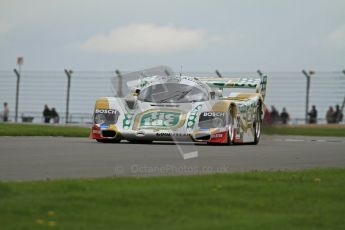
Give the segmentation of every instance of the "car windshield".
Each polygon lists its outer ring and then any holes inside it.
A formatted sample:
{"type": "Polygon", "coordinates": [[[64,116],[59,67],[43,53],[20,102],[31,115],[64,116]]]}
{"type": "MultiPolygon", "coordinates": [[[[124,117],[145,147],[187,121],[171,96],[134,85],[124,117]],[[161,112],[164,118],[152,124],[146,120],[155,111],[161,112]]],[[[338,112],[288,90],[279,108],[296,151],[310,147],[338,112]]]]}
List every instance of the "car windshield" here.
{"type": "Polygon", "coordinates": [[[172,103],[185,103],[192,102],[205,101],[209,99],[208,95],[200,89],[196,87],[183,84],[175,83],[166,83],[160,84],[152,85],[146,88],[141,91],[138,97],[139,100],[148,102],[165,103],[167,102],[172,103]]]}
{"type": "Polygon", "coordinates": [[[141,83],[141,79],[145,77],[162,76],[175,76],[174,72],[170,67],[166,66],[159,66],[151,68],[150,68],[138,71],[125,73],[120,72],[115,76],[111,78],[111,87],[113,92],[115,96],[120,97],[122,97],[131,93],[132,88],[137,86],[137,85],[141,83]]]}

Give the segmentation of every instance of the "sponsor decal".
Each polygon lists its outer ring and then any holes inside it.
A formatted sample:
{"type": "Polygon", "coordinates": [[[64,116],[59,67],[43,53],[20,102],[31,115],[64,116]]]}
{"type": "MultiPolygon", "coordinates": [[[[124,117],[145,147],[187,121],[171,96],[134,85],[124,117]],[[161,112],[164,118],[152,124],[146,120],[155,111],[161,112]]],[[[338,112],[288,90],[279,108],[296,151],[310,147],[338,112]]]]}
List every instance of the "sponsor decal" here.
{"type": "Polygon", "coordinates": [[[202,108],[202,105],[199,105],[195,107],[191,112],[188,118],[187,127],[189,129],[193,128],[196,122],[197,115],[198,111],[202,108]]]}
{"type": "Polygon", "coordinates": [[[178,137],[185,136],[189,136],[189,134],[187,133],[177,133],[166,132],[162,133],[156,133],[156,136],[160,136],[161,137],[166,136],[164,137],[169,136],[169,137],[171,136],[178,137]]]}
{"type": "Polygon", "coordinates": [[[223,133],[215,133],[217,134],[212,134],[212,138],[222,138],[223,137],[223,133]]]}
{"type": "Polygon", "coordinates": [[[95,109],[95,114],[116,114],[119,112],[113,109],[95,109]]]}
{"type": "Polygon", "coordinates": [[[209,117],[219,117],[223,116],[221,117],[225,116],[225,113],[223,112],[204,112],[203,111],[202,116],[209,117]]]}
{"type": "Polygon", "coordinates": [[[107,124],[102,124],[101,123],[100,128],[106,129],[104,128],[109,128],[109,125],[107,124]]]}
{"type": "Polygon", "coordinates": [[[143,127],[161,127],[165,128],[172,127],[177,125],[180,119],[180,113],[178,112],[152,112],[150,113],[144,114],[141,118],[140,122],[140,126],[143,127]]]}
{"type": "Polygon", "coordinates": [[[123,125],[124,129],[128,130],[130,127],[134,116],[132,115],[134,114],[124,114],[125,118],[124,116],[123,123],[123,125]]]}
{"type": "Polygon", "coordinates": [[[210,142],[219,143],[224,143],[226,142],[228,137],[227,136],[227,131],[225,132],[221,132],[213,134],[212,135],[210,141],[210,142]]]}

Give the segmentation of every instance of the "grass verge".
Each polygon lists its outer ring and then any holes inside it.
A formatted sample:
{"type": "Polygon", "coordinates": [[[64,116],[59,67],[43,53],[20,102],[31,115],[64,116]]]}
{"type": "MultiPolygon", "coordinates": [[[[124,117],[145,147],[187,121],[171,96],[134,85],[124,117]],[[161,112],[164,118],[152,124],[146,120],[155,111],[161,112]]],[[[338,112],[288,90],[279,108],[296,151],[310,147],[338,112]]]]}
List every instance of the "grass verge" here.
{"type": "Polygon", "coordinates": [[[292,135],[313,136],[326,136],[345,137],[345,126],[343,125],[334,126],[330,125],[299,125],[291,126],[285,125],[287,126],[269,126],[263,127],[263,133],[267,135],[292,135]]]}
{"type": "Polygon", "coordinates": [[[90,132],[90,128],[79,127],[73,126],[51,125],[28,124],[22,124],[4,123],[0,123],[0,136],[53,136],[76,137],[88,137],[90,132]]]}
{"type": "Polygon", "coordinates": [[[312,170],[293,172],[256,172],[180,177],[128,178],[84,179],[31,182],[0,182],[0,223],[1,229],[46,229],[50,227],[57,229],[177,229],[308,229],[343,229],[345,222],[343,216],[345,212],[344,198],[345,184],[345,169],[317,169],[312,170]]]}

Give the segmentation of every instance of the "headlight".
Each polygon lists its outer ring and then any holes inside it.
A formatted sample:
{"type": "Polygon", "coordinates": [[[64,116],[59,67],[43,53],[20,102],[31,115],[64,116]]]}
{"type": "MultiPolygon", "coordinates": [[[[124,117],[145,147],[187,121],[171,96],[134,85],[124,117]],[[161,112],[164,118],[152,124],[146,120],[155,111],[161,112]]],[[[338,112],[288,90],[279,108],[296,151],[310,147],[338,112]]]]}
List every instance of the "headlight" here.
{"type": "Polygon", "coordinates": [[[117,121],[120,113],[116,110],[110,109],[96,109],[94,115],[94,122],[97,124],[106,124],[110,125],[111,124],[115,124],[117,121]]]}
{"type": "Polygon", "coordinates": [[[107,120],[104,114],[96,114],[95,113],[94,118],[95,123],[100,124],[106,123],[106,119],[107,120]]]}
{"type": "Polygon", "coordinates": [[[204,129],[217,128],[221,128],[226,126],[226,113],[224,112],[204,112],[200,114],[199,118],[199,122],[198,124],[199,128],[204,129]]]}

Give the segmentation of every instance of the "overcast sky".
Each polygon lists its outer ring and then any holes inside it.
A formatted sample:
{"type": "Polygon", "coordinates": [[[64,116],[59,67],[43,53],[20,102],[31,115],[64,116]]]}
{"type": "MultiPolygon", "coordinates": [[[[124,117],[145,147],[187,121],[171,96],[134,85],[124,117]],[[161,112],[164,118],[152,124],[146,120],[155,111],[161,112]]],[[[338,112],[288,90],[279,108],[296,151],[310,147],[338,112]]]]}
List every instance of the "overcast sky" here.
{"type": "Polygon", "coordinates": [[[158,65],[168,65],[177,70],[182,66],[185,71],[211,71],[218,69],[225,71],[255,71],[259,69],[266,71],[299,71],[303,68],[328,71],[339,71],[345,68],[345,0],[240,0],[236,1],[164,0],[99,0],[95,1],[75,0],[0,0],[0,70],[11,70],[15,65],[17,56],[24,56],[23,70],[57,70],[68,68],[79,70],[113,70],[118,68],[124,70],[135,70],[158,65]]]}

